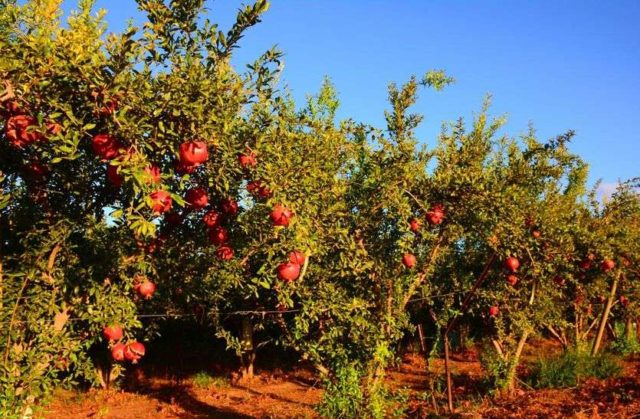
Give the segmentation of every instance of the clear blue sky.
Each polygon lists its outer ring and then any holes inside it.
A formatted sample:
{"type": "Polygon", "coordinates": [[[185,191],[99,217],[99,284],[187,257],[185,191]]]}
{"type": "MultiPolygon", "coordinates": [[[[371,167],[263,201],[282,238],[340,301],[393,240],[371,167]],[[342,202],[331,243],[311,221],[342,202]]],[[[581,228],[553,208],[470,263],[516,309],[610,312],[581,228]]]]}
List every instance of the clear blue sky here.
{"type": "MultiPolygon", "coordinates": [[[[505,132],[516,135],[525,131],[532,121],[543,139],[572,129],[578,133],[571,148],[591,163],[591,182],[601,178],[607,183],[640,175],[640,1],[552,0],[427,1],[337,0],[274,0],[262,23],[250,30],[237,54],[236,64],[246,63],[276,43],[286,54],[285,82],[298,100],[316,91],[325,75],[330,76],[339,91],[342,106],[340,115],[382,126],[387,84],[392,81],[401,83],[410,76],[434,68],[444,69],[457,79],[457,83],[441,93],[424,92],[416,109],[427,117],[418,134],[428,144],[433,144],[442,123],[462,116],[468,119],[480,106],[486,93],[493,94],[493,114],[508,114],[509,121],[505,132]]],[[[107,20],[112,31],[122,30],[128,18],[141,19],[133,0],[97,0],[97,6],[108,10],[107,20]]],[[[241,2],[232,0],[208,1],[211,19],[229,27],[241,2]]],[[[65,8],[75,4],[75,0],[65,0],[65,8]]]]}

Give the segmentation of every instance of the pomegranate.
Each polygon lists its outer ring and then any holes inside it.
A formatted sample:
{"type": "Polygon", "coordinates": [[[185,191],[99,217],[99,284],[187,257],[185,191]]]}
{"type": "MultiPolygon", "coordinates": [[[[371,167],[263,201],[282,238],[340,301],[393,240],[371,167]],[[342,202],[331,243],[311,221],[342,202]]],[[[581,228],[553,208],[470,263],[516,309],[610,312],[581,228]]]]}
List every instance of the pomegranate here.
{"type": "Polygon", "coordinates": [[[222,214],[214,210],[210,210],[204,215],[203,220],[206,226],[210,228],[214,228],[220,225],[220,224],[222,220],[222,214]]]}
{"type": "Polygon", "coordinates": [[[21,148],[42,138],[41,134],[34,130],[37,125],[36,119],[30,116],[22,115],[17,115],[9,118],[6,123],[5,128],[5,134],[8,140],[16,147],[21,148]]]}
{"type": "Polygon", "coordinates": [[[219,226],[209,230],[208,235],[209,240],[214,246],[219,246],[227,242],[229,238],[228,231],[223,227],[219,226]]]}
{"type": "Polygon", "coordinates": [[[285,282],[290,282],[295,280],[299,277],[301,268],[299,264],[290,262],[286,262],[280,264],[277,268],[277,274],[279,279],[285,282]]]}
{"type": "Polygon", "coordinates": [[[441,224],[444,219],[445,214],[444,212],[444,208],[443,204],[439,203],[434,203],[431,207],[429,211],[427,212],[426,217],[427,222],[431,225],[437,225],[441,224]]]}
{"type": "Polygon", "coordinates": [[[108,134],[102,133],[94,136],[92,140],[92,147],[95,154],[99,156],[103,160],[109,160],[113,159],[119,155],[121,146],[115,138],[108,134]]]}
{"type": "Polygon", "coordinates": [[[180,161],[183,165],[188,166],[197,166],[205,162],[208,158],[208,151],[205,142],[201,141],[193,141],[191,142],[185,142],[180,145],[179,150],[180,161]]]}
{"type": "Polygon", "coordinates": [[[554,283],[559,286],[564,286],[565,284],[565,279],[558,275],[556,275],[553,279],[554,283]]]}
{"type": "Polygon", "coordinates": [[[495,317],[496,316],[499,314],[499,308],[496,306],[491,306],[489,309],[489,314],[491,317],[495,317]]]}
{"type": "Polygon", "coordinates": [[[146,300],[151,299],[156,290],[156,285],[148,279],[144,279],[143,282],[139,283],[135,288],[139,296],[146,300]]]}
{"type": "Polygon", "coordinates": [[[222,212],[231,217],[232,217],[236,216],[239,210],[239,207],[237,203],[233,198],[229,197],[225,199],[224,199],[221,204],[221,208],[222,212]]]}
{"type": "Polygon", "coordinates": [[[202,209],[208,205],[208,196],[206,190],[202,188],[198,187],[194,188],[188,190],[185,195],[185,200],[192,208],[197,209],[202,209]]]}
{"type": "Polygon", "coordinates": [[[405,253],[402,258],[402,262],[404,266],[410,269],[414,267],[415,266],[417,261],[415,255],[414,255],[410,253],[405,253]]]}
{"type": "Polygon", "coordinates": [[[117,341],[123,338],[123,330],[121,326],[115,325],[111,325],[109,326],[105,326],[103,329],[103,336],[109,341],[117,341]]]}
{"type": "Polygon", "coordinates": [[[514,257],[510,257],[506,259],[505,264],[505,268],[511,272],[515,273],[519,267],[520,263],[518,259],[514,257]]]}
{"type": "Polygon", "coordinates": [[[421,228],[421,224],[419,220],[415,218],[412,218],[409,222],[410,230],[415,233],[419,232],[420,228],[421,228]]]}
{"type": "Polygon", "coordinates": [[[251,151],[247,151],[247,152],[240,154],[239,153],[238,159],[239,163],[243,169],[246,169],[251,167],[255,167],[257,164],[256,154],[255,153],[251,151]]]}
{"type": "Polygon", "coordinates": [[[537,239],[541,237],[541,232],[538,230],[533,230],[532,233],[531,233],[534,238],[537,239]]]}
{"type": "Polygon", "coordinates": [[[167,212],[172,208],[172,199],[169,193],[163,190],[158,190],[150,193],[151,204],[151,208],[154,213],[159,214],[167,212]]]}
{"type": "Polygon", "coordinates": [[[615,263],[613,260],[609,259],[604,259],[601,265],[601,269],[605,272],[608,272],[615,268],[615,263]]]}
{"type": "Polygon", "coordinates": [[[112,359],[119,362],[125,360],[125,351],[126,345],[122,343],[117,343],[112,347],[111,352],[112,359]]]}
{"type": "Polygon", "coordinates": [[[145,348],[143,344],[139,342],[135,341],[126,345],[124,350],[124,354],[125,358],[135,364],[145,355],[145,348]]]}
{"type": "Polygon", "coordinates": [[[295,251],[290,252],[288,256],[289,261],[296,264],[300,265],[304,265],[306,258],[305,254],[302,252],[298,250],[293,250],[295,251]]]}
{"type": "Polygon", "coordinates": [[[621,295],[619,298],[619,300],[622,306],[626,308],[629,304],[629,299],[624,296],[625,295],[621,295]]]}
{"type": "Polygon", "coordinates": [[[271,220],[275,226],[283,226],[285,227],[289,225],[290,221],[294,214],[288,209],[280,204],[276,204],[273,209],[270,215],[271,220]]]}
{"type": "Polygon", "coordinates": [[[234,254],[233,249],[228,246],[220,246],[216,251],[216,256],[221,260],[226,261],[231,260],[234,256],[234,254]]]}
{"type": "Polygon", "coordinates": [[[516,285],[519,280],[519,279],[516,275],[512,274],[510,274],[506,276],[506,280],[509,285],[514,286],[516,285]]]}

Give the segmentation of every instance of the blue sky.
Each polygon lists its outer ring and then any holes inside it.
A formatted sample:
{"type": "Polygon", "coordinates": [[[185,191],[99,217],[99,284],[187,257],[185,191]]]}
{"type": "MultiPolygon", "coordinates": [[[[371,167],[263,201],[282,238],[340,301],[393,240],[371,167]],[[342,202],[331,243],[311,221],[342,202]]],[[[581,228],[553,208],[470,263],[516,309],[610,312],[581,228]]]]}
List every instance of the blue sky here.
{"type": "MultiPolygon", "coordinates": [[[[433,144],[443,122],[463,117],[469,119],[479,108],[486,93],[493,96],[492,114],[507,114],[510,121],[503,132],[518,136],[532,122],[543,139],[572,129],[578,133],[571,148],[591,164],[591,183],[602,178],[606,184],[640,175],[640,129],[637,122],[640,108],[640,1],[550,0],[487,0],[483,1],[421,0],[390,1],[374,0],[274,0],[262,23],[247,34],[236,57],[236,64],[244,64],[275,44],[286,53],[285,82],[298,100],[318,89],[325,74],[330,77],[339,91],[342,106],[340,115],[382,126],[388,82],[404,82],[412,74],[421,74],[432,68],[444,69],[457,79],[457,83],[441,93],[423,92],[415,110],[427,116],[417,134],[428,144],[433,144]]],[[[97,7],[108,9],[107,20],[112,31],[121,31],[129,18],[140,21],[134,0],[97,0],[97,7]]],[[[232,22],[240,2],[230,0],[208,1],[210,18],[227,28],[232,22]]],[[[75,4],[74,0],[65,0],[65,8],[75,4]]]]}

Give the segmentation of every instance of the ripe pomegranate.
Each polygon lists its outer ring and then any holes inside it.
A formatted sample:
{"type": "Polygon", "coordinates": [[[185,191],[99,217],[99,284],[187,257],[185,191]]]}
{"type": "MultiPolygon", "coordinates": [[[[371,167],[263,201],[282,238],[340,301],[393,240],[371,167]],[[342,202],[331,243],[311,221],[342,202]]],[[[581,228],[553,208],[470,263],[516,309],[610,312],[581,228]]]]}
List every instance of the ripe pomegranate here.
{"type": "Polygon", "coordinates": [[[412,268],[416,265],[417,261],[416,256],[410,253],[405,253],[402,258],[402,262],[404,266],[410,269],[412,268]]]}
{"type": "Polygon", "coordinates": [[[188,204],[194,209],[202,209],[208,205],[208,196],[206,190],[202,188],[198,187],[194,188],[188,190],[185,195],[185,199],[188,204]]]}
{"type": "Polygon", "coordinates": [[[111,348],[111,353],[113,360],[118,362],[121,361],[125,360],[125,351],[126,345],[122,343],[117,343],[111,348]]]}
{"type": "Polygon", "coordinates": [[[209,240],[214,246],[219,246],[227,242],[229,238],[228,231],[223,227],[219,226],[209,230],[208,235],[209,240]]]}
{"type": "Polygon", "coordinates": [[[293,215],[292,211],[280,204],[276,204],[271,212],[270,217],[272,221],[275,226],[284,226],[284,227],[288,226],[293,215]]]}
{"type": "Polygon", "coordinates": [[[218,226],[219,226],[222,221],[222,214],[214,210],[210,210],[203,216],[203,220],[205,224],[208,228],[214,228],[218,226]]]}
{"type": "Polygon", "coordinates": [[[496,306],[491,306],[489,309],[489,314],[491,317],[495,317],[496,316],[499,314],[499,308],[496,306]]]}
{"type": "Polygon", "coordinates": [[[221,205],[221,209],[223,213],[230,217],[234,217],[238,214],[239,208],[238,204],[233,198],[229,197],[227,197],[222,201],[221,205]]]}
{"type": "Polygon", "coordinates": [[[520,263],[518,259],[514,257],[510,257],[506,259],[505,264],[505,268],[511,272],[515,273],[520,265],[520,263]]]}
{"type": "Polygon", "coordinates": [[[290,252],[288,256],[289,261],[296,264],[300,265],[304,265],[306,258],[305,254],[302,252],[298,250],[293,250],[295,251],[290,252]]]}
{"type": "Polygon", "coordinates": [[[144,279],[143,282],[139,283],[135,288],[140,297],[146,300],[151,299],[156,290],[156,285],[148,279],[144,279]]]}
{"type": "Polygon", "coordinates": [[[117,341],[123,338],[123,330],[121,326],[115,325],[111,325],[109,326],[105,326],[103,329],[103,336],[109,341],[117,341]]]}
{"type": "Polygon", "coordinates": [[[135,341],[126,345],[124,350],[124,354],[125,358],[135,364],[145,355],[145,348],[143,344],[139,342],[135,341]]]}
{"type": "Polygon", "coordinates": [[[252,151],[248,151],[246,152],[238,155],[238,159],[239,163],[243,169],[246,169],[251,167],[255,167],[257,164],[256,154],[252,151]]]}
{"type": "Polygon", "coordinates": [[[172,199],[169,193],[163,190],[158,190],[150,193],[151,204],[151,208],[154,213],[159,214],[167,212],[172,208],[172,199]]]}
{"type": "Polygon", "coordinates": [[[285,282],[290,282],[295,280],[299,277],[301,268],[299,264],[290,262],[286,262],[280,264],[277,268],[277,274],[279,279],[285,282]]]}
{"type": "Polygon", "coordinates": [[[509,285],[514,286],[516,285],[519,280],[517,276],[513,274],[510,274],[506,276],[506,280],[509,285]]]}
{"type": "Polygon", "coordinates": [[[145,183],[150,184],[157,184],[161,182],[161,174],[160,169],[156,166],[152,165],[145,167],[144,171],[145,183]]]}
{"type": "Polygon", "coordinates": [[[5,128],[5,134],[7,138],[13,146],[20,148],[42,139],[42,135],[33,129],[37,127],[37,120],[33,117],[25,115],[17,115],[9,118],[6,123],[5,128]]]}
{"type": "Polygon", "coordinates": [[[108,134],[102,133],[94,136],[92,140],[92,147],[95,154],[99,156],[103,160],[109,160],[113,159],[119,155],[121,146],[119,142],[115,138],[108,134]]]}
{"type": "Polygon", "coordinates": [[[431,225],[437,225],[441,224],[444,219],[445,214],[444,212],[444,208],[443,204],[439,203],[434,203],[431,207],[429,211],[427,212],[426,217],[427,222],[431,225]]]}
{"type": "Polygon", "coordinates": [[[111,184],[117,188],[121,187],[124,181],[124,177],[118,173],[118,166],[115,166],[111,164],[107,165],[106,175],[107,179],[111,184]]]}
{"type": "Polygon", "coordinates": [[[194,141],[190,142],[186,142],[181,144],[179,148],[180,161],[183,165],[188,166],[197,166],[205,162],[208,158],[208,152],[207,147],[205,142],[201,141],[194,141]]]}
{"type": "Polygon", "coordinates": [[[233,249],[228,246],[220,246],[216,251],[216,256],[221,260],[226,261],[231,260],[234,256],[234,254],[233,249]]]}
{"type": "Polygon", "coordinates": [[[613,260],[609,259],[604,259],[601,265],[601,269],[605,272],[608,272],[615,268],[615,263],[613,260]]]}
{"type": "Polygon", "coordinates": [[[418,233],[421,227],[421,223],[418,219],[414,218],[412,218],[409,222],[410,230],[415,233],[418,233]]]}
{"type": "Polygon", "coordinates": [[[538,230],[533,230],[532,233],[531,233],[534,238],[537,239],[541,237],[541,232],[538,230]]]}

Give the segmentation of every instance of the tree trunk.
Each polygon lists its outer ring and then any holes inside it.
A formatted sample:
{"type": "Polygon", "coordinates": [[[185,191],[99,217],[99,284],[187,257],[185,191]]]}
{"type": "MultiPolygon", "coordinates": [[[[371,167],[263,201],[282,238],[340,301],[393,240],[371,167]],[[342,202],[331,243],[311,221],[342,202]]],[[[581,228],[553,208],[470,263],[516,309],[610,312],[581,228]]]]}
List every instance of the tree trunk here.
{"type": "Polygon", "coordinates": [[[516,378],[517,368],[519,364],[519,360],[523,351],[525,345],[530,331],[524,331],[518,343],[518,345],[512,359],[510,360],[510,364],[508,372],[506,379],[506,387],[509,393],[513,393],[515,389],[516,378]]]}
{"type": "Polygon", "coordinates": [[[451,372],[449,366],[449,345],[448,334],[446,330],[443,334],[443,340],[445,356],[445,367],[447,387],[447,394],[448,408],[450,413],[454,412],[453,398],[452,389],[452,385],[451,372]]]}
{"type": "Polygon", "coordinates": [[[247,316],[243,316],[241,324],[241,342],[242,346],[241,363],[241,380],[252,379],[254,376],[255,349],[253,339],[253,325],[251,319],[247,316]]]}
{"type": "Polygon", "coordinates": [[[618,277],[613,282],[611,288],[609,296],[606,302],[605,307],[602,313],[598,330],[591,352],[591,356],[595,356],[598,352],[600,348],[602,340],[606,327],[608,319],[609,314],[614,301],[618,283],[618,277]]]}

